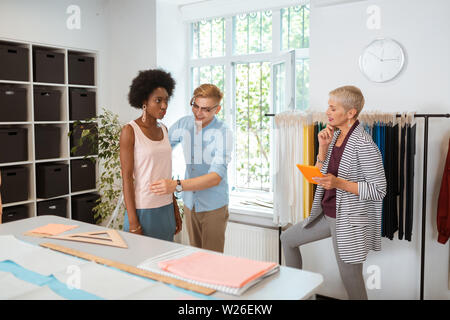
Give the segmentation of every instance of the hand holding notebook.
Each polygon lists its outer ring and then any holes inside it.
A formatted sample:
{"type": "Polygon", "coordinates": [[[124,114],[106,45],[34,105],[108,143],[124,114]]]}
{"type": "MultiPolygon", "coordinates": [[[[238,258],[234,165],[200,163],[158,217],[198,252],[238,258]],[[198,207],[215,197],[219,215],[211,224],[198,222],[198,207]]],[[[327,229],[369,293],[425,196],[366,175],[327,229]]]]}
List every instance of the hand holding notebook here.
{"type": "Polygon", "coordinates": [[[318,177],[322,177],[324,176],[320,171],[318,167],[309,165],[305,165],[297,164],[298,169],[301,171],[304,176],[308,181],[309,182],[314,184],[318,184],[317,182],[313,180],[313,178],[318,177]]]}

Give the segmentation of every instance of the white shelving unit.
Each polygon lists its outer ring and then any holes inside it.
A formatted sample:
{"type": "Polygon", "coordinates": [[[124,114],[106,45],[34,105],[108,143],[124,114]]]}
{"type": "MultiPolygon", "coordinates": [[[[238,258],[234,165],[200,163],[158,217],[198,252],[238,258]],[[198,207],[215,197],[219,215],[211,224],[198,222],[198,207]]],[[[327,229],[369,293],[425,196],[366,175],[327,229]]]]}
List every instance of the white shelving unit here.
{"type": "MultiPolygon", "coordinates": [[[[27,121],[19,122],[0,122],[0,128],[5,127],[24,127],[28,129],[28,161],[8,163],[0,163],[0,171],[5,168],[15,166],[28,167],[29,179],[28,183],[29,193],[29,199],[25,201],[2,204],[6,208],[21,205],[25,205],[28,209],[28,217],[37,216],[37,203],[44,201],[65,198],[67,205],[67,218],[72,218],[72,197],[78,195],[96,192],[97,189],[84,190],[76,192],[72,192],[71,187],[71,160],[85,159],[84,156],[71,157],[70,152],[70,141],[68,134],[70,128],[70,124],[76,122],[70,120],[69,99],[70,88],[80,88],[97,92],[97,68],[98,64],[96,51],[56,46],[38,43],[18,41],[4,38],[0,38],[0,43],[5,44],[17,45],[28,49],[29,67],[29,81],[13,81],[0,79],[0,85],[12,85],[27,88],[27,121]],[[63,163],[68,165],[68,194],[46,199],[37,198],[36,173],[36,163],[63,163]],[[34,82],[33,65],[33,49],[41,49],[45,48],[54,52],[64,53],[64,83],[52,83],[34,82]],[[34,89],[43,87],[61,90],[61,108],[60,112],[62,121],[34,121],[34,89]],[[59,158],[37,160],[35,156],[35,129],[36,125],[51,125],[58,126],[61,130],[61,153],[59,158]],[[68,78],[69,70],[69,52],[77,53],[86,56],[94,58],[94,86],[69,84],[68,78]]],[[[96,94],[96,114],[98,114],[98,94],[96,94]]],[[[96,163],[96,178],[99,175],[98,160],[96,163]]],[[[89,158],[99,158],[95,155],[90,155],[89,158]]]]}

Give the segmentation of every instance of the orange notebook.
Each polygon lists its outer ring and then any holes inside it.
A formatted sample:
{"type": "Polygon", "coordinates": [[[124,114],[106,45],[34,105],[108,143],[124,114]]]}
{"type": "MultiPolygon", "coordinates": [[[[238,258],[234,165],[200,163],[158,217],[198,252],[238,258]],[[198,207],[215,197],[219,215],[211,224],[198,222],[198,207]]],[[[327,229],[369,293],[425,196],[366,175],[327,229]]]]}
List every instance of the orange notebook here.
{"type": "Polygon", "coordinates": [[[307,180],[308,181],[313,184],[319,184],[312,179],[314,177],[323,177],[323,175],[320,171],[318,167],[310,165],[303,165],[297,164],[298,169],[299,169],[307,180]]]}

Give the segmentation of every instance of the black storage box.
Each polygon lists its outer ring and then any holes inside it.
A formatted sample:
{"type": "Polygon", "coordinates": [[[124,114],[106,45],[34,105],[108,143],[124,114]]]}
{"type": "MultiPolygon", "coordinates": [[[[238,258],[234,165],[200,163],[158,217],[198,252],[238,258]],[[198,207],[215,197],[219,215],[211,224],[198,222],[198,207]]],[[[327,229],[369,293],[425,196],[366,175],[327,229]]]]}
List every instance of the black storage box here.
{"type": "Polygon", "coordinates": [[[75,156],[96,155],[98,152],[98,141],[97,136],[98,132],[97,131],[97,127],[95,123],[86,123],[78,126],[74,129],[73,123],[71,124],[70,129],[72,133],[70,136],[70,140],[71,156],[75,156]],[[76,150],[76,152],[72,152],[72,148],[79,145],[81,137],[83,130],[90,130],[90,135],[94,135],[94,141],[92,145],[89,139],[85,137],[83,145],[76,150]]]}
{"type": "Polygon", "coordinates": [[[0,188],[3,203],[10,203],[23,201],[27,201],[29,196],[29,173],[28,168],[24,167],[4,167],[0,169],[1,173],[1,178],[2,184],[0,188]]]}
{"type": "Polygon", "coordinates": [[[69,101],[69,106],[70,120],[83,120],[95,117],[96,115],[96,92],[70,88],[69,101]]]}
{"type": "Polygon", "coordinates": [[[28,211],[26,206],[15,206],[11,207],[8,207],[3,209],[2,222],[3,223],[11,222],[19,220],[28,218],[28,211]]]}
{"type": "Polygon", "coordinates": [[[97,200],[101,197],[97,194],[87,193],[89,194],[85,194],[72,197],[72,219],[81,221],[93,224],[95,224],[98,219],[94,219],[94,213],[92,209],[98,204],[97,200]]]}
{"type": "Polygon", "coordinates": [[[43,164],[36,164],[36,177],[37,197],[42,199],[65,195],[69,193],[68,169],[68,164],[42,163],[43,164]]]}
{"type": "Polygon", "coordinates": [[[0,128],[0,163],[28,161],[28,130],[25,128],[0,128]]]}
{"type": "Polygon", "coordinates": [[[37,82],[53,83],[64,84],[64,60],[65,56],[64,53],[60,53],[52,51],[35,49],[33,52],[33,61],[34,81],[37,82]]]}
{"type": "Polygon", "coordinates": [[[34,121],[61,121],[61,91],[49,89],[39,88],[34,88],[34,121]]]}
{"type": "Polygon", "coordinates": [[[27,81],[29,81],[29,49],[21,47],[5,44],[0,44],[0,80],[27,81]]]}
{"type": "Polygon", "coordinates": [[[26,88],[7,86],[0,86],[0,122],[14,122],[27,121],[27,90],[26,88]]]}
{"type": "Polygon", "coordinates": [[[60,157],[60,140],[61,130],[58,126],[44,125],[35,125],[35,155],[37,160],[42,159],[51,159],[60,157]]]}
{"type": "Polygon", "coordinates": [[[94,75],[95,75],[94,68],[94,58],[73,53],[68,53],[68,74],[69,84],[95,86],[94,75]]]}
{"type": "Polygon", "coordinates": [[[38,202],[37,205],[37,214],[38,216],[47,215],[54,215],[66,218],[67,214],[67,201],[64,197],[60,199],[56,199],[47,201],[38,202]]]}
{"type": "Polygon", "coordinates": [[[78,160],[71,160],[71,191],[76,192],[85,190],[96,189],[96,168],[95,163],[90,159],[82,159],[78,160]]]}

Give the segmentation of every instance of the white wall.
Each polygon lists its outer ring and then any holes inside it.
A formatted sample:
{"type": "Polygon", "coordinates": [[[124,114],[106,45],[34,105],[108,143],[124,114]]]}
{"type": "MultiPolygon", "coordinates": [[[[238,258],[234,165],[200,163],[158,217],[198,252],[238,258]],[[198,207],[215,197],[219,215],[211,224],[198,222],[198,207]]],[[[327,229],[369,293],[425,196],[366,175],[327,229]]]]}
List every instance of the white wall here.
{"type": "Polygon", "coordinates": [[[107,108],[118,114],[121,122],[128,122],[140,116],[141,112],[131,107],[128,102],[128,96],[129,88],[133,79],[137,76],[138,71],[156,67],[156,4],[155,0],[109,0],[106,9],[108,17],[107,25],[108,31],[108,38],[107,38],[109,58],[107,62],[108,66],[109,99],[107,108]]]}
{"type": "Polygon", "coordinates": [[[169,126],[186,113],[187,108],[189,101],[187,100],[189,87],[188,78],[187,74],[188,70],[187,38],[189,25],[181,20],[181,13],[177,4],[164,0],[157,0],[156,3],[156,44],[156,57],[157,67],[171,73],[172,77],[176,80],[176,86],[172,97],[169,103],[168,111],[163,121],[165,124],[169,126]]]}
{"type": "MultiPolygon", "coordinates": [[[[450,108],[450,21],[447,16],[450,11],[450,0],[413,1],[409,0],[378,0],[318,8],[313,8],[311,15],[311,43],[310,47],[311,67],[311,105],[317,110],[325,110],[329,91],[339,86],[349,84],[358,86],[365,95],[366,103],[364,110],[405,111],[416,111],[420,113],[448,113],[450,108]],[[400,42],[406,50],[407,60],[406,69],[397,79],[384,84],[370,83],[359,70],[358,59],[362,49],[376,37],[390,37],[400,42]],[[366,27],[367,7],[375,4],[381,8],[381,30],[370,30],[366,27]]],[[[423,119],[418,119],[416,166],[415,170],[414,219],[412,242],[383,239],[381,252],[371,253],[364,266],[377,265],[381,268],[381,290],[368,290],[369,299],[419,299],[420,267],[423,143],[423,119]]],[[[448,288],[449,258],[449,244],[444,245],[437,243],[436,215],[437,201],[450,132],[450,123],[448,119],[430,119],[429,139],[426,246],[425,299],[450,299],[450,292],[448,288]]],[[[345,298],[344,289],[340,280],[330,239],[305,246],[303,252],[306,269],[321,272],[325,278],[325,283],[320,293],[339,298],[345,298]]]]}
{"type": "MultiPolygon", "coordinates": [[[[165,125],[169,127],[177,120],[188,113],[189,80],[188,79],[188,59],[187,46],[189,25],[182,21],[181,13],[178,6],[175,2],[164,0],[156,0],[156,44],[156,55],[157,67],[171,73],[176,82],[175,90],[169,104],[168,110],[165,117],[162,121],[165,125]]],[[[173,176],[182,179],[184,178],[185,164],[184,156],[181,147],[177,147],[173,151],[172,157],[173,161],[173,176]]]]}

